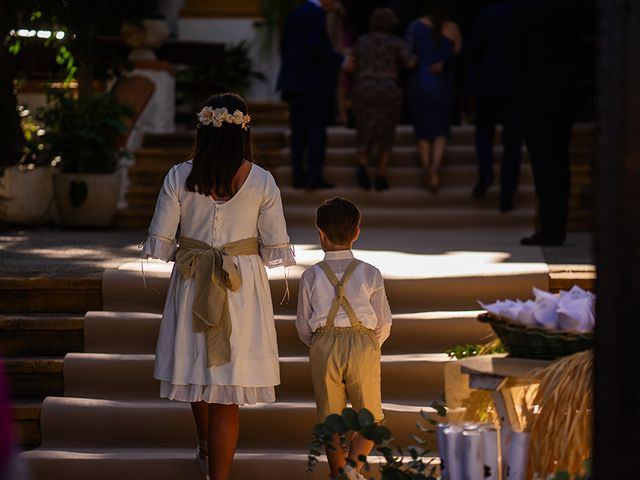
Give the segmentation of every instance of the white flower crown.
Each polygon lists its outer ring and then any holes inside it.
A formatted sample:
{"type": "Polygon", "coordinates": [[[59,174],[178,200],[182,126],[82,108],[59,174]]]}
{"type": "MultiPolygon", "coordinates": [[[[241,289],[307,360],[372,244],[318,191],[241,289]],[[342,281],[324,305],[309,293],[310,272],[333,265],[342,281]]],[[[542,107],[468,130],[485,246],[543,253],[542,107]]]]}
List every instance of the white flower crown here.
{"type": "Polygon", "coordinates": [[[236,110],[231,115],[225,107],[213,109],[212,107],[206,106],[197,114],[200,125],[206,125],[213,124],[214,127],[218,128],[224,123],[230,123],[238,125],[244,130],[248,130],[248,125],[250,124],[251,118],[249,114],[243,114],[240,110],[236,110]]]}

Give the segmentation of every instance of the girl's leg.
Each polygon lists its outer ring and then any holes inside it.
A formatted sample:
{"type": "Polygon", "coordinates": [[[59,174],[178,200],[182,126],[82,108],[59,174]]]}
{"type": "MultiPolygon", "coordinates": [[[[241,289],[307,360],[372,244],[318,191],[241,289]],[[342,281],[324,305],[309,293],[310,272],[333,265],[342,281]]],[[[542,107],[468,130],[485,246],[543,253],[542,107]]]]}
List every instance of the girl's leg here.
{"type": "Polygon", "coordinates": [[[200,402],[191,402],[192,413],[193,413],[196,425],[199,442],[199,456],[205,461],[206,457],[208,454],[208,447],[209,415],[207,403],[200,400],[200,402]]]}
{"type": "Polygon", "coordinates": [[[209,471],[211,476],[211,480],[229,480],[230,476],[231,468],[237,444],[239,431],[239,405],[208,404],[209,426],[209,438],[208,442],[209,448],[209,471]]]}
{"type": "Polygon", "coordinates": [[[355,468],[358,472],[362,468],[363,464],[359,459],[360,456],[368,456],[374,446],[374,442],[365,438],[359,434],[355,433],[351,441],[350,449],[349,454],[349,458],[357,464],[355,468]]]}
{"type": "Polygon", "coordinates": [[[418,140],[418,147],[420,159],[423,167],[423,183],[426,188],[428,188],[430,184],[431,150],[431,142],[427,140],[418,140]]]}
{"type": "Polygon", "coordinates": [[[331,473],[332,478],[339,476],[340,469],[344,468],[346,464],[346,453],[340,444],[339,436],[335,434],[332,448],[326,446],[326,453],[331,473]]]}

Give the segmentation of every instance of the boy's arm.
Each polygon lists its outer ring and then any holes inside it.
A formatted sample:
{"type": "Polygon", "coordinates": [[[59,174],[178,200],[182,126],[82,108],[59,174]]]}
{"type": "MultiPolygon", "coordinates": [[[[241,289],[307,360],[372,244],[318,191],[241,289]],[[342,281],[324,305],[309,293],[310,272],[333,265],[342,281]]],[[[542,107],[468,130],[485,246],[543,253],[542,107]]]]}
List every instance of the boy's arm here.
{"type": "Polygon", "coordinates": [[[376,288],[371,297],[371,304],[377,317],[377,323],[375,331],[377,337],[380,345],[382,345],[390,335],[392,320],[392,313],[387,299],[383,280],[381,275],[378,271],[376,282],[376,288]]]}
{"type": "Polygon", "coordinates": [[[299,338],[308,346],[310,346],[313,332],[311,330],[309,323],[312,313],[310,298],[310,289],[304,274],[300,280],[297,308],[296,325],[296,330],[297,328],[299,338]]]}

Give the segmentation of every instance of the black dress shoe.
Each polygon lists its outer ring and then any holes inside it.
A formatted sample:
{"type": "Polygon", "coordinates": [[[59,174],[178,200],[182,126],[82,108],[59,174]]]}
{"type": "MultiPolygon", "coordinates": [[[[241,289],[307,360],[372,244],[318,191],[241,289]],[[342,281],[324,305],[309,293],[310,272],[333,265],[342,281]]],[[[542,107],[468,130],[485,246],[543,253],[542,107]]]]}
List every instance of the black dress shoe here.
{"type": "Polygon", "coordinates": [[[330,189],[335,188],[335,185],[323,179],[318,181],[309,183],[307,186],[307,189],[311,190],[326,189],[330,189]]]}
{"type": "Polygon", "coordinates": [[[565,237],[556,236],[552,236],[546,235],[541,232],[536,232],[531,236],[522,238],[520,244],[527,246],[562,246],[565,241],[565,237]]]}
{"type": "Polygon", "coordinates": [[[514,203],[513,196],[511,195],[500,195],[499,204],[499,208],[500,212],[505,213],[506,213],[514,209],[514,203]]]}
{"type": "Polygon", "coordinates": [[[474,198],[481,198],[485,197],[488,190],[492,183],[491,180],[480,179],[476,184],[473,190],[472,194],[474,198]]]}
{"type": "Polygon", "coordinates": [[[371,190],[371,180],[368,172],[367,167],[360,163],[356,165],[356,176],[358,185],[365,190],[371,190]]]}
{"type": "Polygon", "coordinates": [[[389,189],[389,185],[387,180],[386,177],[380,175],[376,177],[375,182],[375,190],[378,191],[382,191],[387,190],[389,189]]]}

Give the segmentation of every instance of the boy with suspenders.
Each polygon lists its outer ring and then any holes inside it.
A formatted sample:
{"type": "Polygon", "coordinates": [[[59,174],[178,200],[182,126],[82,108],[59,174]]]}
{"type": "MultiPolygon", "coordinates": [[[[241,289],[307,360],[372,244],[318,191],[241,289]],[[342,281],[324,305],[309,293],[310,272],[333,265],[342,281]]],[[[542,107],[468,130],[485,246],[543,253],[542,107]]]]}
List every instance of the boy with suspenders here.
{"type": "MultiPolygon", "coordinates": [[[[310,361],[318,418],[321,423],[331,413],[340,414],[349,400],[356,411],[365,408],[372,413],[376,422],[383,420],[380,384],[380,346],[389,336],[391,325],[391,314],[381,273],[373,266],[354,258],[351,249],[360,232],[360,211],[352,202],[341,198],[334,198],[323,203],[316,211],[316,225],[326,259],[303,272],[300,282],[296,325],[300,339],[310,347],[310,361]]],[[[373,446],[372,442],[357,434],[352,439],[348,456],[356,465],[355,469],[348,465],[345,453],[336,442],[336,448],[326,450],[332,476],[337,477],[341,470],[349,479],[364,479],[358,471],[362,464],[358,459],[369,454],[373,446]]]]}

